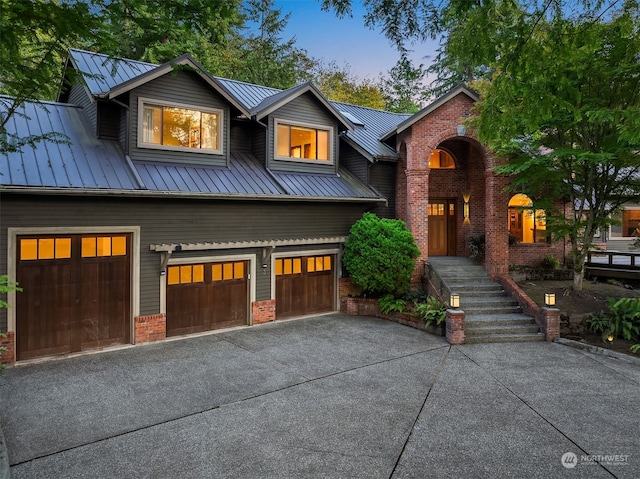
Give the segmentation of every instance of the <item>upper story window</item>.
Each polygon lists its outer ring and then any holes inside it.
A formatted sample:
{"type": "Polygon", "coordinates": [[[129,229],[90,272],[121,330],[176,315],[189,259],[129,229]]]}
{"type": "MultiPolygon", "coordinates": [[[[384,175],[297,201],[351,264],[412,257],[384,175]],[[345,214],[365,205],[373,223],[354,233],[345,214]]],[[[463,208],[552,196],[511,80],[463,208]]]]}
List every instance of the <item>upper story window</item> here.
{"type": "Polygon", "coordinates": [[[276,121],[276,157],[279,159],[306,161],[319,161],[332,163],[332,129],[328,127],[317,127],[309,125],[296,125],[288,124],[276,121]]]}
{"type": "Polygon", "coordinates": [[[443,150],[438,149],[434,149],[429,159],[429,168],[434,169],[455,169],[455,162],[453,158],[450,154],[443,150]]]}
{"type": "Polygon", "coordinates": [[[150,100],[140,99],[139,104],[140,119],[139,124],[138,147],[186,150],[211,153],[222,153],[222,110],[208,109],[150,100]]]}

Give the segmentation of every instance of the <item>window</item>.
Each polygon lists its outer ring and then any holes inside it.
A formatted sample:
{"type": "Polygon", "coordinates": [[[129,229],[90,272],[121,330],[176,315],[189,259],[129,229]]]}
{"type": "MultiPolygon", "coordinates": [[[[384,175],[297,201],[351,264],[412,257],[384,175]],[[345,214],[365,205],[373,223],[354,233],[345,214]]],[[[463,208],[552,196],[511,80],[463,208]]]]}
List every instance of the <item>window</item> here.
{"type": "Polygon", "coordinates": [[[444,150],[434,149],[429,159],[429,168],[434,169],[455,169],[455,162],[452,156],[444,150]]]}
{"type": "Polygon", "coordinates": [[[174,104],[160,104],[140,99],[140,121],[138,145],[142,147],[170,149],[186,149],[198,151],[218,153],[222,151],[222,110],[202,109],[174,104]]]}
{"type": "Polygon", "coordinates": [[[178,284],[183,284],[200,283],[204,282],[204,264],[192,264],[194,265],[174,266],[169,266],[168,271],[167,284],[171,285],[178,284]]]}
{"type": "Polygon", "coordinates": [[[41,238],[37,239],[20,239],[20,260],[64,259],[71,258],[71,238],[41,238]]]}
{"type": "Polygon", "coordinates": [[[88,236],[82,238],[81,245],[81,257],[88,257],[122,256],[127,254],[127,242],[125,236],[100,236],[96,237],[88,236]]]}
{"type": "Polygon", "coordinates": [[[535,209],[533,203],[529,197],[523,194],[516,194],[510,199],[508,212],[509,218],[509,234],[523,243],[544,243],[548,241],[548,236],[546,230],[545,210],[535,209]]]}
{"type": "Polygon", "coordinates": [[[281,159],[304,160],[331,162],[331,146],[332,130],[329,128],[318,128],[310,126],[297,126],[276,122],[276,156],[281,159]]]}

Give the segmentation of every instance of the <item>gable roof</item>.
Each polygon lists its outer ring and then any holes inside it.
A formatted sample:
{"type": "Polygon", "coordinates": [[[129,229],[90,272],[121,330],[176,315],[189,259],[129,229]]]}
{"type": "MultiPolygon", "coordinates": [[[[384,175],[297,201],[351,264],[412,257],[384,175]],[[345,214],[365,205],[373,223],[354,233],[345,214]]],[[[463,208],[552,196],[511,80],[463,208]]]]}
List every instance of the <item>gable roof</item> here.
{"type": "Polygon", "coordinates": [[[408,118],[381,136],[379,141],[385,141],[407,129],[455,97],[461,94],[465,94],[475,102],[477,102],[479,98],[476,92],[470,89],[466,85],[462,84],[453,88],[448,92],[418,112],[408,118]]]}
{"type": "Polygon", "coordinates": [[[81,75],[92,97],[112,99],[137,87],[173,71],[177,68],[185,68],[196,73],[210,86],[243,114],[248,115],[249,113],[240,102],[210,75],[206,71],[199,63],[187,53],[169,62],[159,65],[125,59],[113,58],[103,55],[81,50],[70,49],[70,60],[72,64],[81,75]]]}

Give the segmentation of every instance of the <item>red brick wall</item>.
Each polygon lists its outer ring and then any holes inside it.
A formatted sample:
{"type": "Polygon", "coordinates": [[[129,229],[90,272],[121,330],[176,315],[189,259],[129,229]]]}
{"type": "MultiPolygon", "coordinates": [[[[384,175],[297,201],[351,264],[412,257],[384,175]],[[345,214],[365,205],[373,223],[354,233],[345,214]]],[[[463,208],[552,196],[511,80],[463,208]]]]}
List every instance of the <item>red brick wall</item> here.
{"type": "Polygon", "coordinates": [[[16,362],[15,353],[15,332],[8,332],[4,334],[8,337],[4,338],[0,338],[0,346],[6,348],[6,351],[3,351],[0,357],[0,363],[5,364],[12,364],[16,362]]]}
{"type": "Polygon", "coordinates": [[[163,313],[144,316],[139,316],[135,318],[135,332],[134,330],[136,344],[161,340],[166,338],[166,315],[163,313]]]}
{"type": "Polygon", "coordinates": [[[276,315],[276,303],[274,298],[270,300],[258,301],[252,303],[252,325],[261,324],[276,320],[275,319],[276,315]]]}

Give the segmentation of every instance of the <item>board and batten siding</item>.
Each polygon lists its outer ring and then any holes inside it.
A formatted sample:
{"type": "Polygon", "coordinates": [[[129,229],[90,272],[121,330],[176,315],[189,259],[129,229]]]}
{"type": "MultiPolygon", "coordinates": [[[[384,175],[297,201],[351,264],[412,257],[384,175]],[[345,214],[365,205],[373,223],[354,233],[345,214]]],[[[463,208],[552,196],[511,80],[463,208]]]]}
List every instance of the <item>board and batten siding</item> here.
{"type": "Polygon", "coordinates": [[[338,124],[336,118],[332,115],[309,94],[303,94],[270,114],[268,122],[267,149],[268,166],[275,171],[282,171],[335,174],[338,170],[338,124]],[[275,151],[275,130],[276,120],[284,120],[294,125],[298,124],[328,127],[333,128],[333,144],[331,145],[333,158],[333,164],[327,164],[321,161],[291,161],[274,159],[275,151]]]}
{"type": "Polygon", "coordinates": [[[220,96],[196,74],[191,72],[180,71],[176,73],[170,72],[131,91],[129,97],[129,103],[131,118],[129,141],[131,159],[141,161],[182,162],[192,164],[224,166],[228,165],[230,136],[230,109],[226,101],[220,96]],[[165,150],[158,148],[139,148],[137,143],[138,137],[138,101],[141,97],[146,99],[176,103],[188,106],[219,109],[223,110],[222,141],[223,151],[221,155],[200,152],[165,150]]]}
{"type": "MultiPolygon", "coordinates": [[[[0,231],[0,274],[7,273],[7,227],[135,227],[140,227],[140,315],[159,313],[160,308],[160,254],[149,249],[150,244],[277,240],[347,236],[352,225],[367,210],[368,204],[299,202],[165,199],[144,199],[73,197],[41,197],[3,193],[3,219],[0,231]]],[[[233,254],[256,254],[257,265],[256,286],[256,301],[271,299],[270,270],[262,275],[262,249],[234,249],[233,254]]],[[[175,252],[172,257],[220,256],[231,251],[208,250],[199,252],[175,252]]],[[[303,245],[295,247],[298,251],[323,249],[328,245],[303,245]]],[[[6,332],[7,322],[6,311],[0,311],[0,329],[6,332]]]]}

